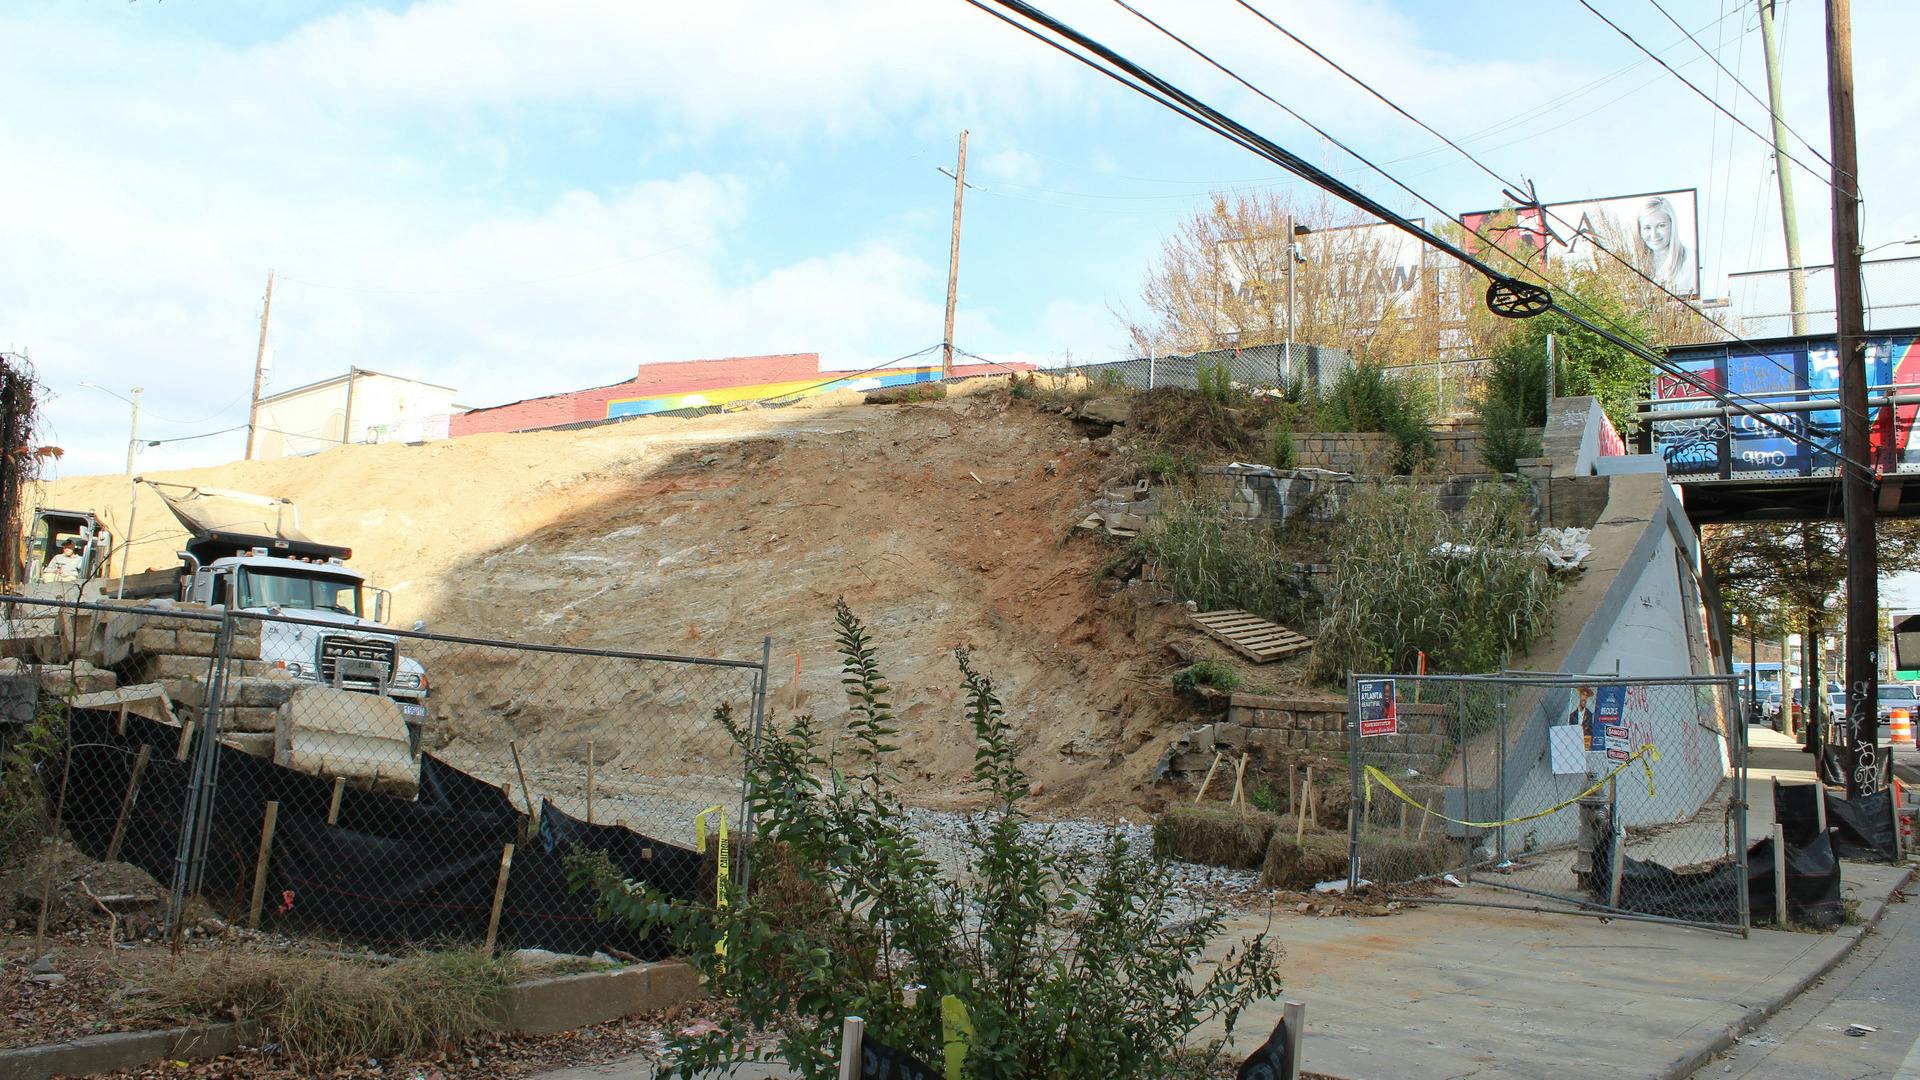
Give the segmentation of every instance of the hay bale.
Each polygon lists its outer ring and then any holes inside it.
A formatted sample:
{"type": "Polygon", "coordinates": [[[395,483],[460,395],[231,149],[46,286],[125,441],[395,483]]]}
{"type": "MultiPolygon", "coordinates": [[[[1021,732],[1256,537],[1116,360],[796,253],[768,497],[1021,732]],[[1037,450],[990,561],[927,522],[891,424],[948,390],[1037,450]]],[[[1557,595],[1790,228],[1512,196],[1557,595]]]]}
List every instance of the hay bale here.
{"type": "Polygon", "coordinates": [[[1261,879],[1262,886],[1287,889],[1308,889],[1321,882],[1345,878],[1348,870],[1348,838],[1345,833],[1307,832],[1301,844],[1296,844],[1291,828],[1281,827],[1274,833],[1266,850],[1261,879]]]}
{"type": "Polygon", "coordinates": [[[1459,840],[1448,837],[1438,830],[1430,829],[1424,839],[1416,840],[1413,835],[1400,836],[1392,830],[1366,830],[1361,836],[1362,876],[1385,881],[1408,881],[1435,875],[1458,868],[1469,860],[1459,840]]]}
{"type": "Polygon", "coordinates": [[[1261,866],[1270,840],[1281,820],[1275,815],[1254,811],[1243,813],[1228,808],[1200,805],[1177,805],[1164,812],[1154,824],[1154,850],[1156,854],[1190,862],[1247,869],[1261,866]]]}

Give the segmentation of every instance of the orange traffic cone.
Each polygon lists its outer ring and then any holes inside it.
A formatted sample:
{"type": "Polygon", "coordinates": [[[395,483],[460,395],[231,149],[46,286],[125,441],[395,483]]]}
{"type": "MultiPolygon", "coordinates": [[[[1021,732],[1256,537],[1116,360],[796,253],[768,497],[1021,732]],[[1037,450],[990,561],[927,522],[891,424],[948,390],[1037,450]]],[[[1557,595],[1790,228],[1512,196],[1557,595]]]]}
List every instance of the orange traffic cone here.
{"type": "Polygon", "coordinates": [[[1909,710],[1903,708],[1890,709],[1890,731],[1889,742],[1893,745],[1912,747],[1916,746],[1915,737],[1909,710]]]}

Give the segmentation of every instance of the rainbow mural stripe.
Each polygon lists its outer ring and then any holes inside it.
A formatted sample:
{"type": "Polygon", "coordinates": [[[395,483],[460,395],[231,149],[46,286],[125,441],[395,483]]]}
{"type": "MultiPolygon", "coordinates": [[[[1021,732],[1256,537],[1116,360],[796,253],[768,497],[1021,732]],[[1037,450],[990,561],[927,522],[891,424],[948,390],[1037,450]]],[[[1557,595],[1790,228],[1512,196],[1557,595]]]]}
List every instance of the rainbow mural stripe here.
{"type": "Polygon", "coordinates": [[[941,381],[941,368],[934,366],[841,373],[824,371],[809,379],[728,387],[644,397],[615,398],[608,400],[605,416],[610,419],[781,398],[802,397],[845,390],[863,391],[904,384],[941,381]]]}

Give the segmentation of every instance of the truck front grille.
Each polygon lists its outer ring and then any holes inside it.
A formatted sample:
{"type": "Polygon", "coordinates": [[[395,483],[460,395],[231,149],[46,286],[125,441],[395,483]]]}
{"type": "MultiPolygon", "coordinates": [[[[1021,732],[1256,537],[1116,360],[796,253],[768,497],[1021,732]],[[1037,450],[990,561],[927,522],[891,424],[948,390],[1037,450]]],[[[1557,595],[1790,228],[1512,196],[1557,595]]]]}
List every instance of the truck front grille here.
{"type": "MultiPolygon", "coordinates": [[[[396,668],[397,650],[394,643],[333,636],[322,637],[319,650],[318,667],[321,681],[329,685],[333,683],[339,659],[346,658],[384,665],[389,681],[396,668]]],[[[343,688],[357,690],[378,690],[377,684],[363,677],[355,678],[350,674],[341,684],[343,688]]]]}

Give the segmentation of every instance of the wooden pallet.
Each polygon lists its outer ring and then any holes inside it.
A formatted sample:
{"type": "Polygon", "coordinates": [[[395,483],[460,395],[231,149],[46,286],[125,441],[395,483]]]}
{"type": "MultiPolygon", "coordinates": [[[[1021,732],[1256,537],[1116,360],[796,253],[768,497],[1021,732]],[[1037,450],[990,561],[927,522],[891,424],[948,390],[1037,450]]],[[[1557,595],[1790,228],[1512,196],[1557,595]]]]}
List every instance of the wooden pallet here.
{"type": "Polygon", "coordinates": [[[1313,647],[1312,640],[1287,628],[1240,610],[1221,610],[1191,614],[1191,620],[1205,632],[1256,663],[1270,662],[1313,647]]]}

